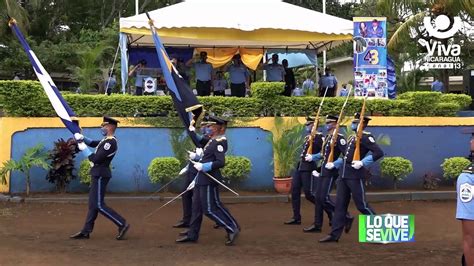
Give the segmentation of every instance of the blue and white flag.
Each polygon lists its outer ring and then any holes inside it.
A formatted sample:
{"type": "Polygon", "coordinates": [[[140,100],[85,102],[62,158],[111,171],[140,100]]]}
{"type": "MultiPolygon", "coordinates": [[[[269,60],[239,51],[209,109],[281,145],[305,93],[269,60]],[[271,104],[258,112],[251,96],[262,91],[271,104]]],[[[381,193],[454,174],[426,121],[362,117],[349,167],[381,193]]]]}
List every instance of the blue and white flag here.
{"type": "Polygon", "coordinates": [[[59,91],[48,73],[44,68],[38,59],[35,54],[31,49],[17,25],[15,20],[11,18],[8,23],[9,26],[15,34],[19,40],[23,47],[31,63],[35,73],[52,105],[55,111],[64,124],[69,130],[72,134],[81,132],[80,126],[72,121],[72,120],[76,115],[64,99],[59,91]]]}
{"type": "Polygon", "coordinates": [[[156,49],[161,69],[174,104],[176,111],[183,122],[188,133],[193,142],[198,147],[202,146],[201,145],[198,138],[193,130],[193,129],[204,115],[203,107],[199,102],[197,98],[172,63],[157,33],[151,19],[148,15],[149,23],[156,49]]]}

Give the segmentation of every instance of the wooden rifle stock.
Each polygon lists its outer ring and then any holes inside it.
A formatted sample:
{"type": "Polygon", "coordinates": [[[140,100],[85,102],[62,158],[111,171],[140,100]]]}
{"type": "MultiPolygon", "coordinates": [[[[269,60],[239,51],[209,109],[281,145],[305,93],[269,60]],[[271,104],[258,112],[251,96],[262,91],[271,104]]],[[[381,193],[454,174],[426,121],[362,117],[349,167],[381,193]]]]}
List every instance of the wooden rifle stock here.
{"type": "Polygon", "coordinates": [[[368,96],[368,92],[364,99],[362,107],[360,114],[359,120],[359,124],[357,129],[356,138],[355,150],[354,152],[353,161],[360,161],[360,143],[362,138],[363,132],[363,127],[365,112],[366,101],[368,96]]]}
{"type": "Polygon", "coordinates": [[[315,118],[315,122],[313,123],[313,127],[312,127],[309,139],[309,146],[307,152],[307,154],[313,154],[313,145],[314,139],[316,135],[318,126],[319,126],[319,119],[321,110],[325,99],[328,88],[329,87],[326,87],[325,92],[321,101],[315,118]]]}

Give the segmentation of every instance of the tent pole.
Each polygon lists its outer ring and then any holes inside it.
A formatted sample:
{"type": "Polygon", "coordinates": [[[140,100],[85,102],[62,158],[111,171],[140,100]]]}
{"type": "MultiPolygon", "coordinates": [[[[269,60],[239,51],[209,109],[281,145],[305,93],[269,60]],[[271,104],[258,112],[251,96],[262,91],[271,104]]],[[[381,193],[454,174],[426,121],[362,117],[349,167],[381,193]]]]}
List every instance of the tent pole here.
{"type": "Polygon", "coordinates": [[[136,10],[135,15],[137,15],[139,14],[139,0],[135,0],[135,12],[136,10]]]}
{"type": "MultiPolygon", "coordinates": [[[[325,71],[326,67],[326,50],[323,50],[323,68],[325,71]]],[[[323,14],[326,14],[326,0],[322,0],[323,8],[323,14]]]]}

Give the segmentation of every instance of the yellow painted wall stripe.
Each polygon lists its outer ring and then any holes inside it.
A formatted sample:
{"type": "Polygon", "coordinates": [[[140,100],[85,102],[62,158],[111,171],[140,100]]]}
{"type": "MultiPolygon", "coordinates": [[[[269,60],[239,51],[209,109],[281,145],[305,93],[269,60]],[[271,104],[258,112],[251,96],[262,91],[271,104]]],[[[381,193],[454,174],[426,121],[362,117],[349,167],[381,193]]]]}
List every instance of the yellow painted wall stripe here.
{"type": "MultiPolygon", "coordinates": [[[[11,117],[1,117],[0,122],[0,165],[11,158],[11,145],[13,135],[17,132],[25,131],[30,128],[64,128],[63,124],[59,118],[33,118],[11,117]]],[[[474,127],[474,117],[376,117],[375,115],[369,125],[370,126],[395,127],[424,126],[470,126],[474,127]]],[[[274,122],[275,118],[271,117],[263,117],[247,120],[237,120],[232,124],[237,127],[257,127],[274,133],[274,122]]],[[[140,118],[117,118],[121,122],[118,127],[153,127],[150,125],[144,124],[140,118]]],[[[102,117],[86,117],[79,120],[82,128],[99,127],[102,121],[102,117]]],[[[0,185],[0,192],[9,192],[8,185],[0,185]]],[[[306,121],[304,117],[297,117],[296,120],[302,124],[306,121]]],[[[284,117],[285,120],[296,119],[289,117],[284,117]]],[[[9,183],[9,176],[7,180],[9,183]]]]}

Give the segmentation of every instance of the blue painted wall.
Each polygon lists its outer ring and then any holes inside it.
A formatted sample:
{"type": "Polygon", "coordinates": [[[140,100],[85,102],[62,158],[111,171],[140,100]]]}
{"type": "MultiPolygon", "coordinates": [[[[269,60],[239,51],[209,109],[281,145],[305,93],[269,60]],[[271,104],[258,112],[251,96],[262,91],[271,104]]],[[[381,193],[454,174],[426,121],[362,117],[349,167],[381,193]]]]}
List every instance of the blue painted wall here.
{"type": "MultiPolygon", "coordinates": [[[[119,151],[112,162],[113,170],[113,177],[108,186],[109,191],[118,192],[155,191],[160,188],[160,184],[151,184],[147,175],[147,168],[152,159],[157,157],[174,156],[170,142],[170,130],[161,128],[120,128],[117,132],[119,151]]],[[[230,145],[228,154],[248,157],[252,163],[252,170],[248,179],[238,186],[241,188],[251,190],[272,189],[273,166],[271,164],[273,154],[271,145],[266,139],[269,133],[259,128],[232,128],[227,131],[227,137],[230,145]]],[[[30,129],[23,132],[18,132],[14,134],[12,142],[12,159],[18,160],[27,149],[39,143],[43,143],[48,150],[52,149],[54,141],[60,138],[70,138],[70,133],[65,129],[47,128],[49,129],[30,129]]],[[[47,171],[37,168],[32,168],[32,192],[43,192],[54,191],[54,184],[49,183],[46,178],[47,171]]],[[[10,184],[12,193],[25,192],[25,178],[21,173],[13,172],[10,184]]],[[[78,180],[74,180],[68,187],[69,192],[82,192],[87,191],[87,185],[80,184],[78,180]]],[[[83,133],[91,138],[101,139],[99,129],[86,128],[83,133]]],[[[76,160],[76,169],[85,157],[80,153],[76,160]]]]}
{"type": "MultiPolygon", "coordinates": [[[[430,172],[442,178],[442,170],[440,165],[445,158],[457,156],[468,156],[470,135],[460,133],[461,127],[374,127],[369,130],[376,136],[382,133],[391,136],[392,146],[381,146],[387,156],[401,156],[413,161],[414,171],[407,179],[400,183],[400,188],[422,188],[424,174],[430,172]]],[[[168,129],[156,128],[120,128],[117,133],[119,144],[119,151],[113,162],[113,177],[109,186],[109,191],[117,192],[156,191],[160,185],[150,183],[147,174],[147,168],[151,160],[156,157],[173,156],[168,129]]],[[[255,128],[229,128],[227,134],[230,145],[228,154],[248,157],[252,162],[252,170],[249,178],[238,187],[248,190],[273,190],[273,168],[271,164],[273,155],[271,146],[266,139],[269,133],[261,129],[255,128]]],[[[23,132],[17,132],[13,137],[12,159],[19,159],[25,150],[39,143],[43,143],[47,149],[51,149],[53,140],[70,137],[70,133],[64,129],[30,129],[23,132]]],[[[46,171],[35,168],[32,172],[32,192],[45,192],[54,190],[54,185],[47,182],[45,178],[46,171]]],[[[22,174],[16,172],[11,175],[11,193],[25,192],[25,179],[22,174]]],[[[379,188],[390,188],[392,184],[391,180],[382,179],[379,175],[378,164],[371,169],[374,175],[371,181],[372,186],[379,188]]],[[[70,184],[68,191],[75,192],[82,192],[87,191],[87,186],[81,184],[76,180],[70,184]]],[[[100,138],[99,129],[88,129],[84,130],[85,135],[94,138],[100,138]]],[[[76,163],[76,168],[84,157],[80,155],[76,163]]]]}

